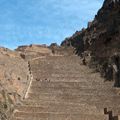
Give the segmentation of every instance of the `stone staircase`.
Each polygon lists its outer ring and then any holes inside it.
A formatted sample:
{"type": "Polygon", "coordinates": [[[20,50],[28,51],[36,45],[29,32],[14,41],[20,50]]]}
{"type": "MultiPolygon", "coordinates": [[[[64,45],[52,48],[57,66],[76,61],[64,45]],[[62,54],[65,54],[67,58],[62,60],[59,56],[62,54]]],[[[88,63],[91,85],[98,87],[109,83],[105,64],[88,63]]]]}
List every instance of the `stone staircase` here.
{"type": "Polygon", "coordinates": [[[120,96],[118,95],[119,89],[112,88],[113,84],[112,82],[106,82],[102,79],[98,73],[94,73],[93,71],[86,67],[82,65],[81,66],[80,59],[76,56],[49,56],[42,58],[36,59],[30,62],[30,67],[31,73],[33,76],[33,80],[26,99],[23,100],[23,104],[21,105],[16,105],[16,106],[12,120],[119,120],[120,108],[120,96]]]}

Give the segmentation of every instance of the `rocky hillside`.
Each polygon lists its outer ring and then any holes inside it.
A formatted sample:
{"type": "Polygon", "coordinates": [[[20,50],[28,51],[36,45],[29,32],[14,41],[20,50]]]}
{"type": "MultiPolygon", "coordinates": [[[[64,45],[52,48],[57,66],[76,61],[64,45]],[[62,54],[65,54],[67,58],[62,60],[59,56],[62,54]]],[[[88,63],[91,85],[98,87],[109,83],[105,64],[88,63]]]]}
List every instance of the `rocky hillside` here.
{"type": "Polygon", "coordinates": [[[12,112],[12,109],[16,103],[20,103],[20,98],[21,100],[24,96],[25,90],[27,86],[28,78],[28,66],[27,62],[26,62],[21,58],[19,53],[10,50],[5,48],[0,48],[0,118],[1,120],[8,119],[7,117],[9,116],[10,112],[12,112]]]}
{"type": "MultiPolygon", "coordinates": [[[[71,46],[75,47],[76,51],[76,53],[82,56],[83,58],[83,53],[90,53],[90,55],[91,59],[89,63],[91,64],[91,61],[97,68],[97,70],[101,72],[103,76],[110,80],[113,79],[113,75],[109,76],[105,75],[108,74],[105,72],[110,72],[109,67],[108,69],[109,64],[111,65],[115,64],[118,72],[120,68],[119,64],[120,60],[119,54],[120,52],[120,0],[105,0],[102,7],[98,12],[93,21],[88,23],[88,27],[87,28],[77,32],[71,37],[63,41],[61,45],[64,46],[71,46]]],[[[120,87],[120,82],[119,85],[120,87]]],[[[112,72],[111,74],[113,74],[112,72]]],[[[120,77],[119,78],[120,80],[120,77]]]]}

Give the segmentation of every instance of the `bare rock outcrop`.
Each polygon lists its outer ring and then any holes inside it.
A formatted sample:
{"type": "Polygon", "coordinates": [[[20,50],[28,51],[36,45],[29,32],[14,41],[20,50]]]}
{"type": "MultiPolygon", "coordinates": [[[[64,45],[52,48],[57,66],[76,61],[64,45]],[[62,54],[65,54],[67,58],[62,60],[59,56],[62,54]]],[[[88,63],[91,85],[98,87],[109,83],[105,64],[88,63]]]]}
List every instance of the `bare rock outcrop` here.
{"type": "Polygon", "coordinates": [[[0,48],[0,107],[0,119],[6,120],[11,113],[15,104],[18,103],[20,103],[20,98],[21,100],[24,96],[24,91],[27,85],[27,84],[28,78],[27,80],[28,73],[28,69],[27,62],[25,62],[22,58],[21,60],[20,54],[14,51],[10,50],[6,48],[0,48]]]}
{"type": "Polygon", "coordinates": [[[71,46],[67,47],[63,45],[64,46],[60,46],[56,44],[58,43],[53,43],[48,47],[51,49],[52,53],[52,55],[66,55],[64,56],[68,55],[66,56],[71,55],[73,55],[74,51],[74,48],[71,46]]]}
{"type": "MultiPolygon", "coordinates": [[[[89,51],[90,56],[91,58],[87,63],[98,71],[100,71],[103,76],[106,77],[108,73],[107,72],[109,68],[109,65],[112,66],[112,70],[114,73],[114,69],[113,64],[115,64],[118,72],[119,72],[119,82],[120,80],[120,72],[118,64],[116,64],[116,60],[114,59],[115,60],[111,59],[116,56],[114,55],[117,54],[119,56],[118,61],[120,61],[120,55],[119,57],[120,49],[120,0],[105,0],[102,7],[98,12],[93,21],[88,23],[88,27],[87,28],[75,33],[72,37],[68,38],[64,41],[63,41],[61,45],[68,46],[72,45],[76,50],[76,52],[77,54],[82,56],[83,58],[83,54],[89,51]]],[[[113,74],[111,76],[107,77],[110,80],[115,78],[113,74]]],[[[86,54],[86,60],[88,55],[87,56],[86,54]]],[[[119,85],[116,86],[120,86],[120,83],[119,85]]]]}

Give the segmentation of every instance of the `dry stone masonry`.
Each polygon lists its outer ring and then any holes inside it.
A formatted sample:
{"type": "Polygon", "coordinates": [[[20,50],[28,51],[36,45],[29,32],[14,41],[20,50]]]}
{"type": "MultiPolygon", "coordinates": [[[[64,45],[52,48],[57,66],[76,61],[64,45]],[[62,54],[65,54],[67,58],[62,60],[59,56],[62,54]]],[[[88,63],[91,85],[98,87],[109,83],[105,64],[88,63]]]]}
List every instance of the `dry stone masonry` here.
{"type": "Polygon", "coordinates": [[[117,120],[119,119],[120,109],[120,98],[118,89],[117,89],[113,87],[114,83],[112,82],[106,82],[102,79],[98,73],[95,73],[91,70],[85,66],[81,65],[80,58],[74,55],[70,55],[72,56],[49,56],[41,58],[36,59],[29,62],[30,69],[33,76],[32,82],[28,92],[28,96],[24,99],[22,105],[18,105],[16,106],[12,120],[117,120]]]}

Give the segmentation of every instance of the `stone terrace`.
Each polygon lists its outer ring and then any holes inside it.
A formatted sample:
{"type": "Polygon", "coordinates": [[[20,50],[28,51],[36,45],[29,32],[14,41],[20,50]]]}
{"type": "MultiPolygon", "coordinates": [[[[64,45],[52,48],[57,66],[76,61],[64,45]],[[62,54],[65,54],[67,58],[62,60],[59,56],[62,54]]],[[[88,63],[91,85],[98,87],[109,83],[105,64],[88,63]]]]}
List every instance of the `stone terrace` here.
{"type": "Polygon", "coordinates": [[[14,113],[12,120],[119,120],[118,116],[120,113],[120,97],[118,93],[118,89],[114,88],[113,87],[113,83],[111,82],[106,82],[102,79],[98,73],[95,73],[91,70],[85,66],[81,65],[79,57],[75,56],[47,56],[47,57],[36,59],[30,62],[30,69],[33,76],[33,80],[28,95],[28,97],[24,100],[22,105],[17,105],[15,110],[14,113]]]}

